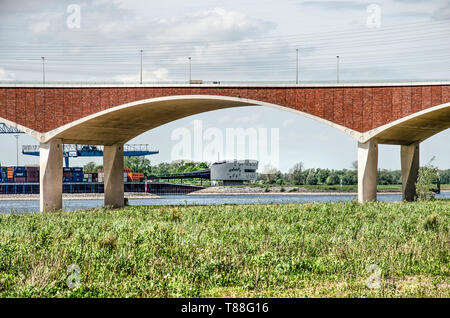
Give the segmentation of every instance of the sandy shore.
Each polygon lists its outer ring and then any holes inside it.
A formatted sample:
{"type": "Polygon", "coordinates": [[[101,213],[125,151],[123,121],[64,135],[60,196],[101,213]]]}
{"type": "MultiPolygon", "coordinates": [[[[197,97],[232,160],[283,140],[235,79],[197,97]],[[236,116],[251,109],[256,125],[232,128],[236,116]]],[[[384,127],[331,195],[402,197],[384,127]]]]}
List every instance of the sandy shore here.
{"type": "MultiPolygon", "coordinates": [[[[74,194],[63,194],[63,200],[104,200],[104,193],[76,193],[74,194]]],[[[20,194],[12,195],[5,194],[7,195],[0,195],[0,201],[15,200],[39,200],[39,194],[20,194]]],[[[125,198],[132,199],[146,199],[161,198],[158,195],[149,193],[125,193],[125,198]]]]}

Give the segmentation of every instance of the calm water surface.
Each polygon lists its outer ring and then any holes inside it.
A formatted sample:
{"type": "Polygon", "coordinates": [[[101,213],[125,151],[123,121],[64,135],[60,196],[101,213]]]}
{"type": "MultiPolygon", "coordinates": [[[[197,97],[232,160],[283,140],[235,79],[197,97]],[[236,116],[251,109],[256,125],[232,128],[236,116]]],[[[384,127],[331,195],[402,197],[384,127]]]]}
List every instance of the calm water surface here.
{"type": "MultiPolygon", "coordinates": [[[[129,205],[160,205],[205,205],[228,204],[259,204],[282,203],[328,202],[349,201],[356,199],[356,195],[347,195],[343,194],[335,195],[267,195],[254,194],[236,195],[223,195],[173,195],[150,199],[129,199],[129,205]]],[[[8,200],[6,201],[0,201],[0,213],[14,213],[35,212],[39,211],[39,200],[8,200]]],[[[70,211],[87,208],[100,208],[103,204],[103,200],[63,200],[63,209],[70,211]]],[[[401,200],[401,194],[381,194],[376,197],[380,201],[392,202],[401,200]]],[[[438,198],[450,198],[450,192],[445,192],[435,196],[438,198]]]]}

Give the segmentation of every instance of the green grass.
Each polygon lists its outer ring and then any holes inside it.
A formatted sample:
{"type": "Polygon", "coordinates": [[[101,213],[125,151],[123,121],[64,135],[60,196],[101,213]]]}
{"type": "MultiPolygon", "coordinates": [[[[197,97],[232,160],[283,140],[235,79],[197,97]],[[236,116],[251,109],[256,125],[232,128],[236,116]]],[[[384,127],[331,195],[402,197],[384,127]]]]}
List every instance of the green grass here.
{"type": "Polygon", "coordinates": [[[450,200],[436,200],[428,202],[406,203],[368,203],[360,206],[357,202],[272,205],[237,205],[154,207],[149,206],[129,207],[118,210],[101,209],[40,214],[0,215],[0,297],[449,297],[449,230],[450,200]],[[66,281],[69,275],[66,268],[71,264],[77,264],[81,271],[79,289],[68,289],[66,281]],[[370,264],[376,264],[381,270],[380,289],[369,289],[365,283],[371,274],[366,270],[370,264]]]}

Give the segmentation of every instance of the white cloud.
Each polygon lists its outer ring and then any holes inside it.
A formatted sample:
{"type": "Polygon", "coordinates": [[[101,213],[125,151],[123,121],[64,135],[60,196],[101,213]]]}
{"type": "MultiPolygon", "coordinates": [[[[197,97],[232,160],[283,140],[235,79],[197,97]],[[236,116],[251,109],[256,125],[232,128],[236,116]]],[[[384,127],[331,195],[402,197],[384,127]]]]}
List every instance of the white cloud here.
{"type": "Polygon", "coordinates": [[[450,19],[450,4],[448,4],[448,5],[442,8],[440,8],[433,13],[433,18],[439,20],[443,20],[450,19]]]}
{"type": "Polygon", "coordinates": [[[62,13],[56,12],[42,12],[44,13],[34,15],[30,18],[31,22],[29,22],[28,28],[34,35],[46,34],[53,30],[56,30],[61,22],[63,17],[62,13]]]}
{"type": "Polygon", "coordinates": [[[0,80],[14,80],[16,76],[14,73],[6,71],[5,69],[1,68],[0,69],[0,80]]]}
{"type": "MultiPolygon", "coordinates": [[[[159,69],[149,72],[151,71],[143,71],[143,82],[156,82],[169,81],[168,70],[164,68],[159,68],[159,69]]],[[[131,82],[135,83],[140,81],[140,74],[139,72],[135,74],[128,74],[116,75],[114,78],[115,81],[126,82],[131,82]]]]}
{"type": "Polygon", "coordinates": [[[186,15],[179,17],[168,18],[156,17],[151,18],[139,16],[134,12],[125,9],[115,8],[117,10],[109,12],[111,14],[87,13],[86,23],[104,37],[115,39],[122,38],[139,38],[154,41],[170,42],[183,41],[183,42],[194,41],[240,40],[265,33],[274,27],[273,23],[249,17],[241,12],[233,11],[228,11],[221,8],[217,8],[186,15]]]}

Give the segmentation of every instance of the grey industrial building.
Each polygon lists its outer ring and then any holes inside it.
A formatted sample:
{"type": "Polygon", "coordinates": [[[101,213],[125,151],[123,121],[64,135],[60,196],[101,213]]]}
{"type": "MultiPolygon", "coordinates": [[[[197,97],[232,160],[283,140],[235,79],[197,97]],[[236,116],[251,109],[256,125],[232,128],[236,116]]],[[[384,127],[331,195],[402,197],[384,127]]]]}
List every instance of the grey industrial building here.
{"type": "Polygon", "coordinates": [[[258,160],[234,160],[232,161],[222,161],[211,164],[211,180],[212,184],[217,184],[221,182],[225,185],[236,185],[243,184],[244,181],[251,181],[257,179],[257,175],[256,171],[258,168],[258,160]]]}

